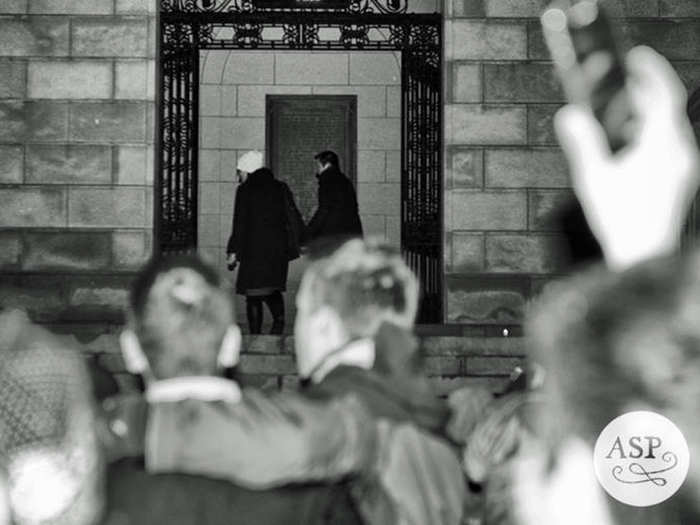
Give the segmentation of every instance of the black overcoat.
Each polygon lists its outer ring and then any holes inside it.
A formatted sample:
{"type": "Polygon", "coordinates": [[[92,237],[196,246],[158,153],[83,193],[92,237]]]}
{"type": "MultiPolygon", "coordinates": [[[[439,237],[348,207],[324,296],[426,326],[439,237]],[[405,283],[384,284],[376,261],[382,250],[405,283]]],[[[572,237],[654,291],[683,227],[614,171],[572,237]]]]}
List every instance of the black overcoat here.
{"type": "Polygon", "coordinates": [[[105,515],[101,525],[292,525],[359,525],[362,521],[350,497],[348,486],[343,484],[329,485],[291,486],[265,490],[249,490],[225,481],[184,474],[148,474],[139,459],[126,458],[109,466],[106,487],[107,502],[105,515]]]}
{"type": "Polygon", "coordinates": [[[330,167],[317,176],[319,181],[318,196],[318,208],[308,225],[307,232],[309,239],[313,240],[327,236],[362,236],[363,232],[359,214],[357,198],[352,182],[338,168],[330,167]]]}
{"type": "Polygon", "coordinates": [[[245,182],[239,186],[235,201],[232,231],[227,247],[227,254],[235,253],[240,263],[236,287],[237,293],[244,295],[255,294],[262,290],[286,290],[289,257],[288,248],[286,197],[290,190],[286,184],[275,179],[273,173],[266,167],[250,174],[245,182]]]}

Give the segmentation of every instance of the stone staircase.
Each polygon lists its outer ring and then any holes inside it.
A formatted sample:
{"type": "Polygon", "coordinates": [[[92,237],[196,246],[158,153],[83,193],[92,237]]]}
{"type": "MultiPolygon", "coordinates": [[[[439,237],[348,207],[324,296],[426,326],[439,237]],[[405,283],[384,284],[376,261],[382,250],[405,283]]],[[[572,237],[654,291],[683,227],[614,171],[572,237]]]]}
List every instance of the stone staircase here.
{"type": "MultiPolygon", "coordinates": [[[[446,395],[453,390],[468,385],[482,385],[495,392],[502,390],[512,369],[524,360],[523,338],[518,335],[508,336],[483,333],[490,331],[455,325],[441,326],[419,326],[417,330],[424,359],[425,368],[439,395],[446,395]],[[467,335],[463,332],[477,332],[467,335]]],[[[242,382],[247,385],[268,389],[294,389],[298,384],[294,354],[294,336],[245,335],[241,363],[242,382]]],[[[88,354],[94,355],[102,365],[114,373],[124,389],[135,388],[133,378],[126,373],[119,351],[118,335],[122,325],[118,323],[62,323],[46,325],[53,331],[65,337],[88,354]]]]}
{"type": "MultiPolygon", "coordinates": [[[[31,318],[78,346],[86,353],[97,357],[99,362],[115,374],[124,388],[133,388],[133,378],[125,372],[118,345],[118,336],[123,324],[129,284],[134,275],[126,272],[118,274],[113,273],[80,275],[42,274],[4,274],[0,287],[0,305],[25,309],[31,318]]],[[[484,385],[495,391],[500,390],[514,367],[522,361],[524,353],[521,327],[517,325],[499,325],[450,324],[446,325],[419,325],[416,330],[425,358],[425,366],[437,389],[443,395],[456,388],[467,385],[484,385]]],[[[293,388],[297,384],[293,336],[288,333],[283,336],[245,336],[241,367],[245,383],[261,387],[275,389],[293,388]]],[[[288,332],[293,329],[293,308],[289,310],[288,332]]],[[[293,303],[293,293],[288,293],[287,304],[293,303]]],[[[239,316],[246,312],[239,303],[239,316]]],[[[238,319],[245,331],[245,319],[238,319]]]]}

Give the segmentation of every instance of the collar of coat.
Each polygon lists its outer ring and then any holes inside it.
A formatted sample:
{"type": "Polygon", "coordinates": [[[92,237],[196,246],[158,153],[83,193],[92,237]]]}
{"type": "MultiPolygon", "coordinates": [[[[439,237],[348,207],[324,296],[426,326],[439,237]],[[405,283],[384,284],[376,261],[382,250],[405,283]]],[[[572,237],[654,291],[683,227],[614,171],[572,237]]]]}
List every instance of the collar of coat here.
{"type": "Polygon", "coordinates": [[[370,370],[374,365],[376,353],[374,341],[369,338],[354,340],[328,355],[312,374],[312,381],[319,384],[328,374],[341,365],[354,366],[366,370],[370,370]]]}
{"type": "Polygon", "coordinates": [[[316,174],[316,177],[319,179],[324,178],[330,176],[336,176],[342,173],[339,168],[331,165],[330,165],[325,169],[316,174]]]}
{"type": "Polygon", "coordinates": [[[189,399],[204,401],[224,401],[230,403],[238,403],[241,398],[241,391],[239,386],[234,382],[230,380],[213,376],[187,376],[155,381],[148,386],[146,393],[146,399],[148,403],[177,402],[189,399]]]}

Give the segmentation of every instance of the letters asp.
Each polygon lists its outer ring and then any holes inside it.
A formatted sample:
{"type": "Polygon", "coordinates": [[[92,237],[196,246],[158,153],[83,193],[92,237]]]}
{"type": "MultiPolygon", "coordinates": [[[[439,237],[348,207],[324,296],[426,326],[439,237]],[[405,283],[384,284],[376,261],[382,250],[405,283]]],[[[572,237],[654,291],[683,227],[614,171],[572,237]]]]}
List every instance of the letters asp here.
{"type": "Polygon", "coordinates": [[[662,440],[656,436],[630,436],[625,445],[621,436],[617,436],[609,452],[605,457],[608,459],[628,459],[626,458],[637,459],[641,458],[648,459],[655,459],[654,451],[662,446],[662,440]]]}

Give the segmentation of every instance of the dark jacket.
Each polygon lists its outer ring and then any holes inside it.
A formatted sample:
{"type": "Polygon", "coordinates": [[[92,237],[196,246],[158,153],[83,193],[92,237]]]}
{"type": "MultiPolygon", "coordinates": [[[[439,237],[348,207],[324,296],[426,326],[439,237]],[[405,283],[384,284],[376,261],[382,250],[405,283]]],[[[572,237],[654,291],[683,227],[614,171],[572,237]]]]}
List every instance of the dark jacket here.
{"type": "Polygon", "coordinates": [[[363,232],[359,214],[356,194],[352,183],[338,168],[330,167],[317,176],[319,181],[318,196],[318,208],[308,225],[307,232],[310,241],[327,236],[362,236],[363,232]]]}
{"type": "Polygon", "coordinates": [[[424,429],[444,437],[450,416],[450,408],[445,400],[438,398],[430,383],[425,372],[417,339],[412,333],[391,323],[383,323],[375,335],[375,360],[373,370],[369,371],[357,367],[341,365],[335,368],[318,384],[309,387],[305,394],[317,399],[328,399],[344,393],[352,392],[362,401],[373,416],[384,418],[397,422],[411,422],[424,429]]]}
{"type": "Polygon", "coordinates": [[[287,227],[286,200],[291,192],[285,183],[276,180],[269,169],[263,168],[250,174],[248,178],[238,189],[236,197],[232,229],[227,248],[227,254],[235,253],[240,263],[236,288],[237,293],[244,295],[253,290],[285,290],[287,278],[289,261],[287,227]]]}
{"type": "Polygon", "coordinates": [[[105,525],[254,525],[360,524],[360,519],[344,485],[329,485],[291,486],[263,491],[248,490],[228,482],[184,474],[149,474],[145,469],[142,460],[129,458],[121,460],[109,466],[107,479],[105,525]]]}
{"type": "Polygon", "coordinates": [[[294,395],[267,396],[254,390],[246,390],[238,402],[187,400],[175,402],[147,403],[142,396],[126,395],[110,399],[104,414],[108,431],[102,438],[110,463],[107,488],[108,509],[103,525],[176,524],[281,524],[362,523],[343,478],[352,472],[366,470],[373,464],[376,433],[364,408],[354,399],[346,398],[330,403],[314,403],[294,395]],[[143,457],[148,458],[148,471],[144,465],[143,457]],[[118,426],[122,428],[117,435],[112,430],[118,426]]]}
{"type": "Polygon", "coordinates": [[[329,399],[349,393],[355,394],[378,420],[389,421],[396,425],[388,434],[384,450],[388,451],[379,462],[379,471],[373,484],[367,485],[360,479],[353,491],[359,510],[366,522],[372,525],[399,523],[442,525],[460,525],[466,498],[466,486],[456,451],[447,441],[434,434],[441,434],[445,424],[446,408],[439,399],[422,395],[403,386],[401,381],[393,381],[374,372],[351,366],[340,366],[336,368],[319,383],[308,390],[309,395],[316,398],[329,399]]]}
{"type": "Polygon", "coordinates": [[[353,366],[339,365],[319,383],[308,388],[306,392],[311,398],[327,400],[348,393],[353,393],[362,401],[374,417],[387,419],[396,422],[410,422],[434,434],[443,436],[450,414],[446,402],[427,391],[416,390],[408,381],[403,381],[399,378],[391,378],[353,366]]]}
{"type": "Polygon", "coordinates": [[[140,395],[125,395],[113,400],[105,417],[110,429],[115,421],[127,429],[114,436],[111,431],[105,438],[108,457],[113,461],[124,457],[147,456],[150,473],[184,472],[229,480],[247,488],[262,489],[303,481],[339,480],[351,473],[365,471],[375,460],[377,432],[364,405],[351,395],[334,399],[331,403],[315,402],[292,392],[269,395],[247,388],[239,402],[210,402],[191,399],[179,402],[147,404],[140,395]],[[150,437],[146,441],[147,427],[150,437]]]}

